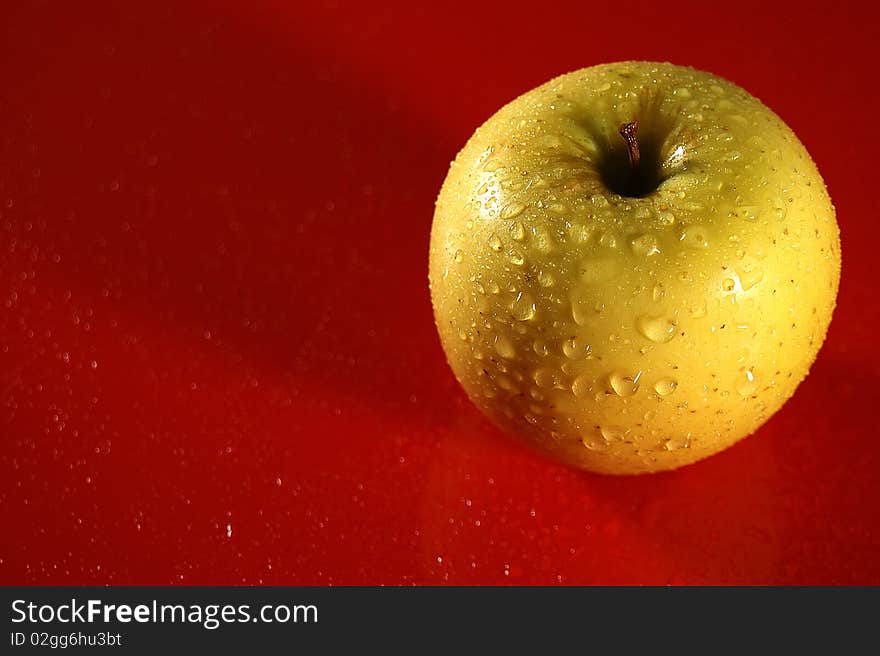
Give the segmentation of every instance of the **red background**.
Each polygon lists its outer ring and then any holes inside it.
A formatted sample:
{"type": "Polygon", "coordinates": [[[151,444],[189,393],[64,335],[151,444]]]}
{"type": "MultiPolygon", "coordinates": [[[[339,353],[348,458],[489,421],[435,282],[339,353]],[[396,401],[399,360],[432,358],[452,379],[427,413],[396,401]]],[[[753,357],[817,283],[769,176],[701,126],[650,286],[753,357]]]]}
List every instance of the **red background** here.
{"type": "Polygon", "coordinates": [[[496,4],[392,3],[131,2],[3,3],[0,74],[0,583],[424,584],[445,583],[880,583],[880,446],[876,418],[880,364],[876,291],[877,134],[876,19],[836,2],[776,9],[773,3],[645,3],[496,4]],[[433,202],[451,159],[475,127],[508,100],[557,74],[592,64],[629,58],[668,60],[720,73],[763,99],[789,123],[815,157],[838,209],[845,255],[839,306],[820,359],[796,395],[759,434],[700,464],[671,473],[636,478],[590,476],[547,461],[501,435],[469,403],[446,365],[433,325],[427,285],[427,248],[433,202]]]}

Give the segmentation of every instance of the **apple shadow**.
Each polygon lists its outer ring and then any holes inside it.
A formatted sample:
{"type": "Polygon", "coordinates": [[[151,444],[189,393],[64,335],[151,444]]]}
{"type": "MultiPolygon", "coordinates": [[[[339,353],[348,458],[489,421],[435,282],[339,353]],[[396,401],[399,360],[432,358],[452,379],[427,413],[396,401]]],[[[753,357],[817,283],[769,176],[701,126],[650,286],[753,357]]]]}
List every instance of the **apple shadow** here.
{"type": "Polygon", "coordinates": [[[625,499],[619,510],[643,537],[643,544],[674,573],[672,581],[703,584],[785,584],[810,582],[814,584],[855,584],[880,580],[880,568],[873,564],[877,547],[870,507],[865,502],[875,497],[880,478],[880,448],[874,431],[853,408],[870,406],[877,375],[854,362],[830,356],[821,356],[795,394],[772,419],[758,431],[727,450],[681,470],[630,479],[587,475],[589,485],[609,499],[625,499]],[[860,563],[849,570],[849,578],[842,578],[840,563],[844,562],[860,563]]]}

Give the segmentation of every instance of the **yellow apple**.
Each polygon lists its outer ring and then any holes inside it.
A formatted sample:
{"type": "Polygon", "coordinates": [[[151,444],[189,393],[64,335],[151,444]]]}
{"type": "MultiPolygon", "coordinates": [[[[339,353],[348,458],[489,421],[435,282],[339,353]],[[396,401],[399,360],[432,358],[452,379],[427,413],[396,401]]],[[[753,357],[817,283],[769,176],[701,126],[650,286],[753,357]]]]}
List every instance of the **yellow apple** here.
{"type": "Polygon", "coordinates": [[[719,452],[757,429],[784,404],[808,372],[825,337],[836,301],[840,271],[839,235],[833,207],[820,174],[803,145],[779,117],[742,88],[709,73],[665,63],[623,62],[592,67],[556,78],[507,104],[478,129],[453,162],[437,200],[431,236],[429,277],[436,324],[449,364],[469,397],[496,424],[545,453],[577,468],[619,474],[673,469],[719,452]]]}

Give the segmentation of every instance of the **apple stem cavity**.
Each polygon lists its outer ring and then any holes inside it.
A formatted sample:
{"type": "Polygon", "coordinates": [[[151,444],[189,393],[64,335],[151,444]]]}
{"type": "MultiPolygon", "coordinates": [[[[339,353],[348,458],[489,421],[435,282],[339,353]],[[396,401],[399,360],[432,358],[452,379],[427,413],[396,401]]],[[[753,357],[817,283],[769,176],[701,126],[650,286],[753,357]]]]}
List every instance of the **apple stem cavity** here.
{"type": "Polygon", "coordinates": [[[657,126],[649,123],[648,128],[640,137],[639,133],[640,121],[633,119],[620,125],[618,131],[625,144],[605,142],[598,164],[599,171],[608,189],[624,197],[643,198],[653,193],[664,179],[661,165],[660,146],[663,142],[663,134],[658,132],[657,126]]]}
{"type": "Polygon", "coordinates": [[[638,166],[640,159],[639,141],[637,137],[638,123],[637,119],[623,124],[619,127],[619,132],[627,144],[629,160],[631,168],[635,170],[638,166]]]}

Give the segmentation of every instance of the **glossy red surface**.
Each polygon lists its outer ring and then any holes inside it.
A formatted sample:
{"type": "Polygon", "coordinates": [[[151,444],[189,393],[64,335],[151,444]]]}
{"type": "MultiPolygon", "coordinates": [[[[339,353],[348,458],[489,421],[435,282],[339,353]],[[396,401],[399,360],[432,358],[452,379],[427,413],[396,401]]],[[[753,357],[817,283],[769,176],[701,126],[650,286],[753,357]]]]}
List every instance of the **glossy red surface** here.
{"type": "Polygon", "coordinates": [[[0,20],[0,498],[0,583],[530,584],[880,583],[880,446],[876,417],[880,368],[876,290],[876,129],[855,132],[879,114],[875,19],[836,2],[786,9],[770,3],[571,3],[560,5],[382,3],[131,2],[4,3],[0,20]],[[747,88],[782,115],[815,157],[839,211],[845,266],[838,310],[814,371],[780,413],[759,433],[716,457],[676,472],[636,478],[612,478],[576,472],[543,459],[500,434],[470,405],[447,367],[434,330],[426,280],[428,236],[434,200],[450,160],[478,124],[511,98],[566,70],[626,58],[669,60],[717,72],[747,88]]]}

